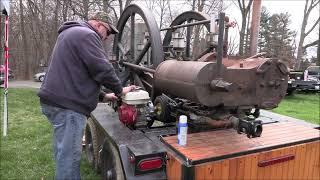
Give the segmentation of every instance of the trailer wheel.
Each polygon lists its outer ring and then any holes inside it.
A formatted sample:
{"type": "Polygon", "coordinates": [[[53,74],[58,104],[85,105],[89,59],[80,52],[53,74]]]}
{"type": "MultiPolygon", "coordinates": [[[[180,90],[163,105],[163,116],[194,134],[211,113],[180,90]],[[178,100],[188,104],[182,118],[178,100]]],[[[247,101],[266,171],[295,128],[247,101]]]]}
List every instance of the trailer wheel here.
{"type": "Polygon", "coordinates": [[[89,119],[88,117],[87,124],[85,131],[85,153],[88,161],[97,172],[99,170],[98,157],[98,146],[97,131],[93,121],[90,117],[89,119]]]}
{"type": "Polygon", "coordinates": [[[119,153],[116,148],[111,142],[108,138],[107,138],[104,144],[102,152],[101,165],[102,179],[105,180],[124,180],[124,173],[119,153]]]}

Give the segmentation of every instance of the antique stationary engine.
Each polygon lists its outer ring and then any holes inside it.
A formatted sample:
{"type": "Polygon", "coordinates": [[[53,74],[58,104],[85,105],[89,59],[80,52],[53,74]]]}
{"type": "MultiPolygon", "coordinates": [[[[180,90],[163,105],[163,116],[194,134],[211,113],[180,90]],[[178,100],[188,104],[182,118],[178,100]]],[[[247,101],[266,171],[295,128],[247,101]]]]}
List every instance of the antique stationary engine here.
{"type": "MultiPolygon", "coordinates": [[[[276,58],[266,58],[261,54],[243,59],[229,59],[226,55],[229,23],[229,19],[221,12],[218,19],[211,19],[206,15],[193,11],[187,11],[178,16],[168,28],[159,29],[151,12],[146,8],[133,4],[126,8],[119,20],[117,27],[120,32],[115,38],[114,47],[114,52],[117,62],[115,66],[123,84],[133,83],[143,88],[144,100],[137,103],[124,102],[118,108],[121,121],[134,128],[138,118],[146,117],[146,126],[151,127],[154,120],[160,121],[166,125],[175,123],[179,115],[184,114],[188,116],[190,129],[195,132],[220,128],[234,127],[239,133],[245,133],[249,137],[259,137],[262,132],[262,122],[258,120],[260,109],[271,109],[277,107],[286,92],[288,71],[286,66],[276,58]],[[192,27],[201,26],[206,30],[206,48],[197,54],[192,54],[191,48],[196,38],[192,33],[192,27]],[[136,21],[144,21],[145,27],[144,33],[137,33],[136,21]],[[159,33],[163,31],[167,31],[162,41],[159,33]],[[148,96],[144,92],[148,92],[148,96]]],[[[135,100],[134,92],[129,96],[135,100]]],[[[141,98],[141,89],[138,96],[141,98]]]]}

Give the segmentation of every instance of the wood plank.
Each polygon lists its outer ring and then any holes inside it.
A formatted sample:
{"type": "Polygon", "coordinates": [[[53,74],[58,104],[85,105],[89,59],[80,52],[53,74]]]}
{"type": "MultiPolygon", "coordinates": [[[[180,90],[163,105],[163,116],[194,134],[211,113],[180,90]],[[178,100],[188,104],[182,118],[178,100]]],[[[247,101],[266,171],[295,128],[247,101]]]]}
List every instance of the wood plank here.
{"type": "Polygon", "coordinates": [[[206,166],[204,165],[197,165],[199,166],[195,166],[195,179],[198,180],[205,180],[206,166]]]}
{"type": "Polygon", "coordinates": [[[174,157],[174,156],[168,153],[168,157],[169,157],[167,161],[167,168],[166,168],[168,180],[172,180],[181,179],[181,163],[175,158],[174,157]]]}
{"type": "MultiPolygon", "coordinates": [[[[263,178],[264,180],[268,180],[271,179],[271,167],[269,166],[265,166],[267,167],[262,167],[264,170],[263,178]]],[[[272,157],[273,151],[270,151],[266,153],[265,156],[264,160],[271,159],[272,157]]]]}
{"type": "Polygon", "coordinates": [[[299,172],[297,176],[298,179],[302,179],[304,178],[303,174],[304,175],[305,168],[306,154],[306,144],[303,144],[302,147],[300,155],[301,157],[300,156],[300,161],[299,161],[300,163],[299,172]]]}
{"type": "MultiPolygon", "coordinates": [[[[275,179],[278,179],[280,176],[280,180],[282,176],[282,171],[284,167],[284,163],[286,162],[280,162],[282,163],[278,163],[274,165],[276,166],[272,167],[276,169],[275,174],[275,179]]],[[[283,156],[284,154],[284,148],[282,148],[278,150],[275,151],[277,152],[275,156],[274,157],[274,158],[278,158],[283,156]]]]}
{"type": "Polygon", "coordinates": [[[246,158],[242,157],[239,157],[241,158],[237,158],[237,164],[236,175],[236,179],[238,180],[242,180],[244,177],[244,159],[246,158]]]}
{"type": "Polygon", "coordinates": [[[210,180],[211,178],[212,180],[214,175],[212,163],[207,163],[204,165],[205,167],[204,179],[207,179],[205,180],[209,179],[210,180]]]}
{"type": "MultiPolygon", "coordinates": [[[[288,173],[289,165],[290,161],[286,161],[285,163],[284,161],[281,169],[282,170],[281,175],[282,173],[281,178],[282,179],[288,179],[288,173]]],[[[283,150],[283,154],[284,156],[289,155],[290,155],[290,151],[291,147],[287,148],[284,148],[283,150]]],[[[292,159],[291,161],[293,161],[292,159]]]]}
{"type": "MultiPolygon", "coordinates": [[[[257,167],[257,179],[259,180],[263,180],[264,178],[265,171],[265,167],[257,167]]],[[[258,161],[256,165],[257,166],[258,166],[258,162],[266,159],[267,155],[267,153],[265,152],[263,153],[259,153],[258,156],[258,161]]]]}
{"type": "Polygon", "coordinates": [[[214,163],[212,163],[213,174],[214,175],[206,179],[208,179],[212,177],[212,179],[221,179],[222,169],[222,161],[218,161],[214,163]]]}
{"type": "Polygon", "coordinates": [[[222,161],[221,177],[222,180],[228,180],[229,178],[229,174],[230,160],[228,159],[222,161]]]}
{"type": "Polygon", "coordinates": [[[256,180],[257,178],[258,180],[258,155],[259,157],[258,153],[256,153],[252,155],[251,166],[251,170],[250,179],[256,180]]]}
{"type": "Polygon", "coordinates": [[[304,146],[303,144],[298,146],[297,145],[296,154],[296,158],[294,166],[293,177],[292,175],[293,179],[300,179],[298,178],[299,172],[299,171],[301,163],[301,159],[302,147],[304,146]]]}
{"type": "MultiPolygon", "coordinates": [[[[268,179],[276,179],[278,177],[277,170],[279,168],[276,168],[280,166],[279,165],[278,163],[276,164],[268,166],[270,167],[270,178],[268,179]]],[[[276,157],[279,157],[280,153],[281,155],[281,150],[275,150],[271,151],[272,154],[270,158],[268,158],[268,160],[272,159],[276,157]]]]}
{"type": "Polygon", "coordinates": [[[314,163],[312,175],[312,179],[320,179],[319,176],[320,178],[320,142],[319,140],[316,144],[315,157],[314,156],[315,161],[314,163]]]}
{"type": "Polygon", "coordinates": [[[316,142],[311,144],[313,145],[312,148],[310,162],[310,167],[308,169],[308,174],[307,178],[310,179],[313,177],[313,170],[316,162],[317,154],[316,155],[317,151],[318,143],[317,144],[316,142]]]}
{"type": "Polygon", "coordinates": [[[310,169],[312,169],[311,163],[311,159],[313,147],[313,143],[307,143],[306,146],[306,151],[304,165],[304,169],[302,177],[306,178],[307,179],[309,172],[310,169]]]}
{"type": "Polygon", "coordinates": [[[251,175],[251,166],[252,156],[248,155],[244,157],[244,179],[250,179],[251,175]]]}
{"type": "Polygon", "coordinates": [[[231,180],[235,180],[237,175],[237,159],[239,158],[232,158],[231,160],[230,158],[229,167],[229,179],[231,180]]]}
{"type": "Polygon", "coordinates": [[[294,171],[295,163],[298,163],[297,160],[296,152],[297,146],[292,146],[294,147],[290,147],[289,152],[289,153],[294,155],[295,157],[295,159],[290,161],[289,160],[288,167],[289,167],[288,170],[287,178],[288,180],[292,180],[293,179],[293,175],[294,171]]]}

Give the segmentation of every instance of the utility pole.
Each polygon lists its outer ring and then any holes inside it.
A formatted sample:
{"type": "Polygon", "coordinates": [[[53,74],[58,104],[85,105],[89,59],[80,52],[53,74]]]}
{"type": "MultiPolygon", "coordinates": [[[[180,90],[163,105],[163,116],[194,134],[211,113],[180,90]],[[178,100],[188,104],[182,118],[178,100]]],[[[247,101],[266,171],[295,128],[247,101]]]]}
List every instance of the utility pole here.
{"type": "Polygon", "coordinates": [[[258,37],[259,33],[260,20],[261,14],[261,1],[263,0],[253,0],[252,18],[251,23],[251,30],[250,47],[250,56],[255,56],[253,55],[257,54],[258,37]]]}
{"type": "MultiPolygon", "coordinates": [[[[318,41],[317,54],[317,59],[316,63],[319,67],[320,65],[320,27],[319,29],[319,34],[318,41]]],[[[319,25],[320,26],[320,22],[319,25]]]]}

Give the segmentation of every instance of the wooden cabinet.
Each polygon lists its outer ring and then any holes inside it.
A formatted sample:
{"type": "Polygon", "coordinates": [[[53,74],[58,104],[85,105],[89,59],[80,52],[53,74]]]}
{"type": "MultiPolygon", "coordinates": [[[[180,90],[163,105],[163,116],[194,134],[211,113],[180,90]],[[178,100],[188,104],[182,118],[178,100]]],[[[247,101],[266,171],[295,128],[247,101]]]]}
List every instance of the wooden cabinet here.
{"type": "Polygon", "coordinates": [[[264,125],[263,133],[261,137],[252,139],[248,139],[245,135],[240,135],[231,129],[191,134],[188,135],[188,139],[187,146],[182,147],[177,144],[177,136],[164,137],[163,141],[168,147],[167,174],[168,179],[195,179],[199,180],[206,179],[296,179],[320,179],[320,143],[319,130],[293,123],[277,123],[264,125]]]}

